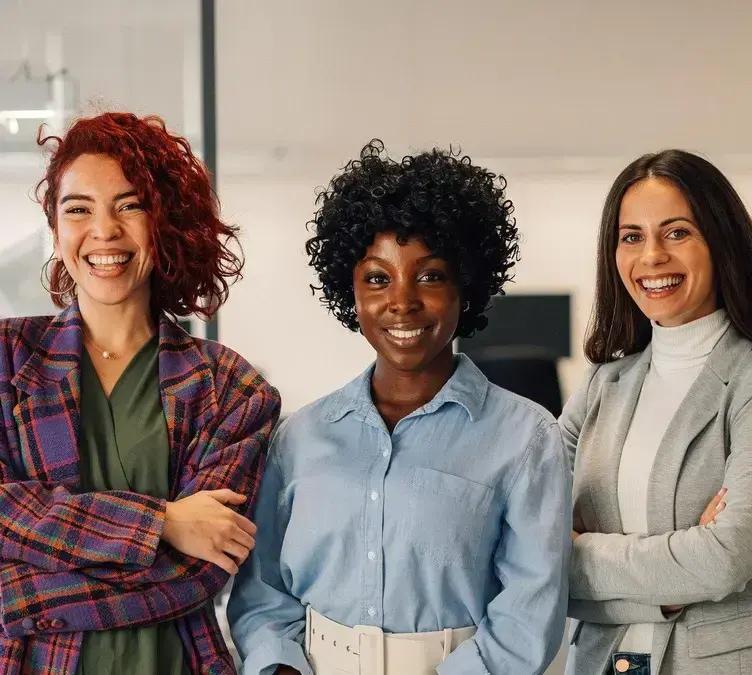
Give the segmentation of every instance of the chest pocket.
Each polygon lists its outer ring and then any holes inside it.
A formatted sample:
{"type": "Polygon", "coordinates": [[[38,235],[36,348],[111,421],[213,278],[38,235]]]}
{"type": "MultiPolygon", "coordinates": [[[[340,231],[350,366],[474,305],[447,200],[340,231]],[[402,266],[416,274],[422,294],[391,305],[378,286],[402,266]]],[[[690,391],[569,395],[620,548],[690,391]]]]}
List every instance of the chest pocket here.
{"type": "Polygon", "coordinates": [[[455,475],[428,468],[415,467],[409,480],[409,510],[402,522],[402,530],[408,555],[429,558],[437,564],[445,566],[472,567],[477,565],[483,544],[483,536],[488,523],[488,515],[493,493],[492,489],[484,485],[455,475]]]}

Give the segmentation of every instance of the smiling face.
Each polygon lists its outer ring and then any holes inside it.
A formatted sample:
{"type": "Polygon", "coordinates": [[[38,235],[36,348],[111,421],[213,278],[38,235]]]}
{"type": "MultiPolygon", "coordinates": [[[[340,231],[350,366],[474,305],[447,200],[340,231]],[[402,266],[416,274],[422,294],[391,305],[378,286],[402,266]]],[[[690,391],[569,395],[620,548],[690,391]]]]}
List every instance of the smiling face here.
{"type": "Polygon", "coordinates": [[[647,178],[636,183],[626,191],[620,205],[618,242],[616,250],[616,265],[623,284],[644,315],[662,326],[678,326],[710,314],[717,309],[713,265],[708,245],[681,190],[672,181],[662,178],[647,178]]]}
{"type": "Polygon", "coordinates": [[[78,300],[83,305],[112,305],[135,302],[149,307],[149,278],[152,270],[150,218],[141,205],[133,185],[126,179],[118,162],[108,155],[82,154],[70,163],[60,180],[55,222],[55,255],[63,262],[68,273],[76,283],[78,300]]]}
{"type": "Polygon", "coordinates": [[[394,233],[380,233],[355,267],[353,277],[357,317],[363,334],[376,351],[380,361],[399,371],[422,371],[428,369],[440,356],[451,358],[452,342],[460,316],[460,294],[447,260],[433,256],[421,239],[411,238],[403,245],[399,244],[394,233]]]}

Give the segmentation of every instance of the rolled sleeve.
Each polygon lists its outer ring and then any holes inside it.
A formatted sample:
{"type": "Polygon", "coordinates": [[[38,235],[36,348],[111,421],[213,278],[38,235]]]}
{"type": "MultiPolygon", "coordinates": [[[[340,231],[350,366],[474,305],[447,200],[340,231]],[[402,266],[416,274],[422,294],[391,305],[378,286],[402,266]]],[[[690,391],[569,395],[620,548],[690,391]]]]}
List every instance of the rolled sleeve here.
{"type": "Polygon", "coordinates": [[[455,650],[437,670],[442,675],[457,675],[542,673],[554,657],[561,643],[564,628],[568,591],[567,577],[570,547],[571,515],[571,479],[559,429],[554,423],[541,428],[531,442],[526,456],[509,495],[500,538],[494,560],[496,572],[503,590],[491,601],[474,637],[455,650]]]}

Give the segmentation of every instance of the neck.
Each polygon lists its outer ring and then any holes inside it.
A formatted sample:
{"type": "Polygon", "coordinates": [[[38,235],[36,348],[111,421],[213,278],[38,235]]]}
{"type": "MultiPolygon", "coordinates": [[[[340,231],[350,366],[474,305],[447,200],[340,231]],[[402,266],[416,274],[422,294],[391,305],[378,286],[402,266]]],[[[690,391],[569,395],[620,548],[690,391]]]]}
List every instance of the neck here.
{"type": "Polygon", "coordinates": [[[105,305],[92,300],[83,294],[78,298],[79,306],[86,334],[99,348],[122,354],[134,351],[140,347],[154,335],[155,326],[150,313],[148,292],[142,297],[130,297],[124,302],[113,305],[105,305]]]}
{"type": "Polygon", "coordinates": [[[454,369],[454,360],[450,343],[427,367],[417,371],[399,370],[378,356],[371,382],[373,400],[377,407],[381,404],[395,406],[417,408],[431,400],[439,391],[451,376],[454,369]]]}

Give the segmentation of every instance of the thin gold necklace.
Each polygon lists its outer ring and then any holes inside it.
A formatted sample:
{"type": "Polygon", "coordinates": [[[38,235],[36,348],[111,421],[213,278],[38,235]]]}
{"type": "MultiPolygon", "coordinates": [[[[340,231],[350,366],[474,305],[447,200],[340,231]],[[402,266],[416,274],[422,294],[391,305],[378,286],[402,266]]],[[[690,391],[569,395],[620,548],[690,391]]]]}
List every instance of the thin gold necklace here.
{"type": "Polygon", "coordinates": [[[95,342],[87,330],[85,336],[87,340],[100,354],[103,359],[108,360],[115,360],[119,358],[119,356],[117,353],[104,349],[95,342]]]}

